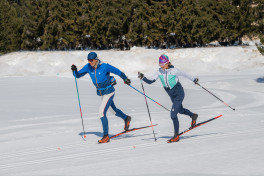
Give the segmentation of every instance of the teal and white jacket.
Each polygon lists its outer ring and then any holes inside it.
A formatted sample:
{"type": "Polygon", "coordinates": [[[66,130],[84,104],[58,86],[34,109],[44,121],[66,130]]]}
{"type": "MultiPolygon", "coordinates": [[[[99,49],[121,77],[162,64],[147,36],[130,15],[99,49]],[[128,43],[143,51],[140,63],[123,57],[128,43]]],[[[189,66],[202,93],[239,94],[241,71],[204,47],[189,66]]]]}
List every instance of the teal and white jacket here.
{"type": "Polygon", "coordinates": [[[149,84],[153,83],[154,82],[159,78],[161,82],[165,89],[173,89],[179,81],[179,76],[182,76],[192,81],[194,81],[195,78],[192,76],[176,68],[173,67],[175,66],[170,66],[169,68],[164,70],[161,68],[151,77],[149,79],[145,77],[144,76],[143,81],[149,84]]]}

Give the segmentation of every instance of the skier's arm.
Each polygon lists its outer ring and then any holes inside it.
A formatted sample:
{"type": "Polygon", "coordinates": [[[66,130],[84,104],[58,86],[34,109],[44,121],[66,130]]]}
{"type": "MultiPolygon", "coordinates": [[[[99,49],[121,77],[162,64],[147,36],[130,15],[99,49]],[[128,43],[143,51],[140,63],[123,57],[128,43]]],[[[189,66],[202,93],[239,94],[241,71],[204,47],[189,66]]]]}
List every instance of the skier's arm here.
{"type": "Polygon", "coordinates": [[[127,78],[127,76],[125,74],[115,67],[109,64],[107,64],[107,71],[115,74],[122,78],[124,80],[128,79],[127,78]]]}
{"type": "Polygon", "coordinates": [[[178,76],[182,76],[194,82],[195,78],[192,76],[188,74],[187,73],[175,68],[174,67],[175,74],[178,76]]]}
{"type": "Polygon", "coordinates": [[[158,78],[158,73],[157,71],[154,75],[149,78],[149,79],[144,76],[142,80],[148,84],[151,84],[155,82],[158,78]]]}
{"type": "Polygon", "coordinates": [[[79,71],[73,71],[73,75],[77,78],[79,78],[83,76],[88,73],[88,64],[86,65],[79,71]]]}

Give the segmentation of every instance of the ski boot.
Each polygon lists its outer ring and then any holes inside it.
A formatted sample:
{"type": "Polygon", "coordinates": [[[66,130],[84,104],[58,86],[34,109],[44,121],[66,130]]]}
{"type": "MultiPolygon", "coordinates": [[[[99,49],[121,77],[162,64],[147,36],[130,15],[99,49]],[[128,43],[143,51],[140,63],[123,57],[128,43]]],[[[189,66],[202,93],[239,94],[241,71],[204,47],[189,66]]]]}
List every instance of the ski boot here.
{"type": "Polygon", "coordinates": [[[198,114],[192,113],[194,114],[190,117],[192,118],[191,127],[192,128],[196,126],[196,121],[198,117],[198,114]]]}
{"type": "Polygon", "coordinates": [[[105,134],[101,140],[98,140],[98,143],[106,143],[110,141],[110,139],[108,135],[108,133],[106,136],[105,134]]]}
{"type": "Polygon", "coordinates": [[[176,133],[171,139],[167,141],[167,143],[176,142],[178,142],[180,140],[179,137],[178,133],[176,133]]]}
{"type": "Polygon", "coordinates": [[[129,117],[128,115],[125,121],[125,124],[124,129],[126,132],[129,128],[131,119],[130,115],[129,117]]]}

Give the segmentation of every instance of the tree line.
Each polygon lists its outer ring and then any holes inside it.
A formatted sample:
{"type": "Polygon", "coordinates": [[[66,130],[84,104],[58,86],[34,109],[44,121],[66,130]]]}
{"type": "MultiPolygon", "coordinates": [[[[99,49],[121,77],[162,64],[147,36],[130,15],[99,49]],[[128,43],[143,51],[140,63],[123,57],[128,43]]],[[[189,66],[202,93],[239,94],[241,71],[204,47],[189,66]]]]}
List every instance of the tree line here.
{"type": "Polygon", "coordinates": [[[48,50],[83,49],[87,48],[98,49],[108,49],[113,48],[128,49],[133,46],[162,47],[187,47],[204,46],[213,41],[217,41],[221,44],[226,45],[230,45],[237,41],[241,44],[243,36],[256,36],[263,35],[264,31],[264,0],[60,0],[56,1],[52,0],[0,0],[0,53],[3,53],[20,50],[48,50]]]}

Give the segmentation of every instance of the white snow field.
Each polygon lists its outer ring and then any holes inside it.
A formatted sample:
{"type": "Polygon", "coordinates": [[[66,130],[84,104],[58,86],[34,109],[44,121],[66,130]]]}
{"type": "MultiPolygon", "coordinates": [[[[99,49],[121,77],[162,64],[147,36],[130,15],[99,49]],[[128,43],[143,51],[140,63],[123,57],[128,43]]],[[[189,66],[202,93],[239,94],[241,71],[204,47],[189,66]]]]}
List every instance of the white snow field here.
{"type": "MultiPolygon", "coordinates": [[[[179,78],[186,92],[183,106],[199,114],[198,123],[219,115],[224,116],[195,129],[181,136],[180,141],[176,143],[165,143],[173,134],[173,126],[170,117],[170,112],[148,99],[148,103],[153,124],[158,124],[154,129],[157,139],[155,143],[152,128],[148,128],[128,133],[113,139],[107,144],[96,144],[102,136],[102,127],[98,112],[101,99],[97,95],[88,75],[78,80],[79,89],[86,136],[86,141],[82,137],[83,133],[75,82],[70,69],[71,64],[76,64],[79,68],[87,63],[86,57],[89,51],[43,52],[16,52],[0,56],[0,176],[14,175],[25,176],[90,176],[99,175],[124,176],[128,175],[133,176],[264,176],[264,57],[259,54],[254,46],[247,47],[231,47],[160,50],[138,48],[133,48],[129,51],[96,51],[102,61],[110,63],[125,72],[132,80],[132,86],[142,91],[140,82],[136,72],[141,71],[147,76],[152,75],[158,68],[158,58],[162,53],[166,53],[174,66],[200,79],[199,83],[236,110],[234,111],[201,88],[185,78],[179,78]]],[[[116,76],[117,80],[115,99],[116,106],[132,117],[131,128],[150,125],[150,120],[148,115],[144,97],[132,88],[124,84],[122,80],[116,76]]],[[[160,80],[150,86],[144,83],[146,94],[170,110],[172,103],[161,85],[160,80]]],[[[124,121],[108,112],[110,135],[123,131],[124,121]]],[[[179,114],[180,132],[190,127],[191,121],[189,117],[179,114]]]]}

